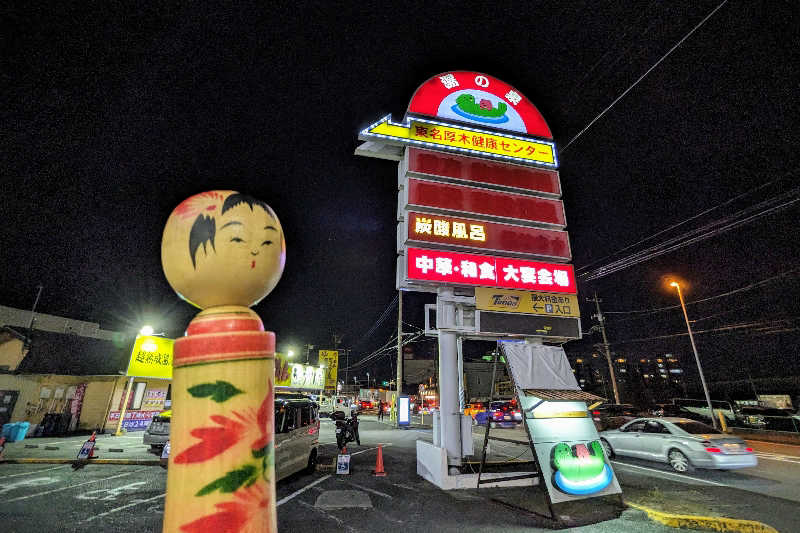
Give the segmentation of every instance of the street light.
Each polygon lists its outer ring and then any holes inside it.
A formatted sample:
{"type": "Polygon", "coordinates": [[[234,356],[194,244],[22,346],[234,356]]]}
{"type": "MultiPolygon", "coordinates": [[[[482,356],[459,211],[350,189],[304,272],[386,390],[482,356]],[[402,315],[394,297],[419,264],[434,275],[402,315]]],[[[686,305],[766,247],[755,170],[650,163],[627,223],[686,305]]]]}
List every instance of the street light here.
{"type": "Polygon", "coordinates": [[[690,340],[696,361],[705,396],[710,410],[710,414],[712,425],[716,430],[717,426],[712,403],[702,369],[699,357],[694,340],[687,312],[679,283],[673,280],[669,285],[677,289],[679,298],[685,319],[690,340]]]}
{"type": "Polygon", "coordinates": [[[140,331],[140,335],[144,336],[148,336],[153,335],[154,331],[153,327],[149,325],[146,325],[142,327],[140,331]]]}
{"type": "Polygon", "coordinates": [[[371,388],[370,387],[370,376],[369,372],[366,372],[367,378],[367,389],[371,388]]]}
{"type": "Polygon", "coordinates": [[[287,357],[291,358],[292,357],[296,354],[295,353],[293,349],[289,349],[287,352],[287,357]]]}

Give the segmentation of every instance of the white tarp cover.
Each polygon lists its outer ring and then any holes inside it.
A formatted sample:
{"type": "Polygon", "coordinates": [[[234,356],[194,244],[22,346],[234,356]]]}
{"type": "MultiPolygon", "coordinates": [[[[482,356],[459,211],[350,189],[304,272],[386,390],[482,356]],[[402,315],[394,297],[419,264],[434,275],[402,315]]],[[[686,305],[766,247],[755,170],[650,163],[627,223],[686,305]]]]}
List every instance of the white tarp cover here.
{"type": "Polygon", "coordinates": [[[577,382],[564,350],[559,346],[549,346],[537,344],[517,343],[501,343],[502,349],[515,384],[520,389],[539,389],[580,390],[577,382]]]}

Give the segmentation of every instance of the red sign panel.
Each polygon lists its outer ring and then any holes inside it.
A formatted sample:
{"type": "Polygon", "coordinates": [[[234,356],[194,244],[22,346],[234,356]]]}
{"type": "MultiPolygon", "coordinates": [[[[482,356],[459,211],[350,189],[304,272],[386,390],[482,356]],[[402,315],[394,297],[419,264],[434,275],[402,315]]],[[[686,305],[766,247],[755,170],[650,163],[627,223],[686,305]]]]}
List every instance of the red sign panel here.
{"type": "Polygon", "coordinates": [[[465,218],[455,218],[448,216],[410,212],[406,214],[407,220],[407,240],[418,241],[504,252],[509,252],[569,260],[571,256],[568,235],[565,231],[552,230],[481,221],[465,218]]]}
{"type": "Polygon", "coordinates": [[[495,162],[484,159],[418,149],[410,146],[407,150],[408,162],[408,171],[431,176],[438,176],[470,182],[508,187],[557,195],[561,194],[559,175],[557,171],[495,162]]]}
{"type": "Polygon", "coordinates": [[[438,282],[466,285],[485,286],[575,294],[577,290],[573,267],[567,264],[552,264],[509,258],[411,248],[407,248],[406,253],[407,276],[408,280],[438,282]]]}
{"type": "Polygon", "coordinates": [[[465,71],[451,71],[434,76],[422,84],[415,92],[409,105],[408,112],[438,117],[488,127],[509,130],[552,139],[552,135],[548,126],[535,106],[516,89],[504,82],[487,74],[465,71]]]}
{"type": "Polygon", "coordinates": [[[486,215],[490,216],[551,225],[565,228],[565,218],[562,201],[558,200],[540,198],[500,191],[490,190],[415,179],[409,179],[406,186],[408,193],[408,206],[433,208],[460,213],[486,215]]]}

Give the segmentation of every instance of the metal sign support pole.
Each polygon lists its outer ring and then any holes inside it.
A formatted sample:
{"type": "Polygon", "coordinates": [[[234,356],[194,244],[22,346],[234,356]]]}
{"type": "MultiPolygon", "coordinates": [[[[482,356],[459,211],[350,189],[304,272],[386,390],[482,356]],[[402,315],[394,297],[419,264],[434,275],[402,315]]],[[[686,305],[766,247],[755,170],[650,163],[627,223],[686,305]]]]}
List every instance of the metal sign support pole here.
{"type": "MultiPolygon", "coordinates": [[[[460,466],[462,461],[461,432],[461,413],[459,409],[459,378],[458,374],[459,368],[458,362],[457,333],[440,329],[438,334],[439,340],[439,374],[440,412],[442,447],[446,449],[449,465],[460,466]]],[[[437,296],[437,305],[442,315],[437,317],[437,322],[448,328],[456,325],[455,308],[452,303],[453,289],[448,287],[441,287],[437,296]]]]}

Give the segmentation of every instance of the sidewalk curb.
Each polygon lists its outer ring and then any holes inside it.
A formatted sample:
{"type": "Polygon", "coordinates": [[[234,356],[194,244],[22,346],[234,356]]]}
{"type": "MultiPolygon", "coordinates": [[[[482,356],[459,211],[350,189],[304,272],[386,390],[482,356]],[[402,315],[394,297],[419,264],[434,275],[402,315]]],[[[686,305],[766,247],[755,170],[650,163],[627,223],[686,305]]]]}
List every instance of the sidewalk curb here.
{"type": "Polygon", "coordinates": [[[766,524],[756,521],[719,517],[674,514],[656,510],[648,507],[626,501],[625,505],[645,512],[650,519],[670,527],[678,528],[705,529],[727,532],[750,533],[779,533],[776,529],[766,524]]]}
{"type": "MultiPolygon", "coordinates": [[[[75,459],[52,458],[20,458],[18,459],[0,459],[0,464],[71,464],[75,462],[75,459]]],[[[126,465],[136,465],[153,466],[160,465],[160,459],[148,460],[109,459],[93,459],[86,464],[103,464],[126,465]]]]}

